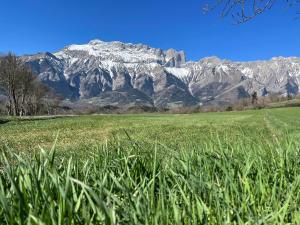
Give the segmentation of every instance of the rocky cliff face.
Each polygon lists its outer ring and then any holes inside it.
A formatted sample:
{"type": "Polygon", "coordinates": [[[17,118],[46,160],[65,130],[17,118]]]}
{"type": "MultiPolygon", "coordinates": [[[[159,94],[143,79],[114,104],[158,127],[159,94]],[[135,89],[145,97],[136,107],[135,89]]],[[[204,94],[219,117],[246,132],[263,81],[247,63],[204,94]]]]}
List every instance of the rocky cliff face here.
{"type": "Polygon", "coordinates": [[[186,62],[185,52],[172,49],[165,51],[140,44],[126,44],[119,42],[106,42],[95,40],[83,45],[71,45],[55,53],[45,53],[22,57],[25,63],[29,65],[42,81],[56,92],[66,98],[76,101],[84,101],[101,106],[117,106],[121,107],[142,106],[169,108],[180,106],[195,106],[201,104],[227,104],[241,98],[248,97],[256,90],[260,96],[275,92],[283,95],[292,94],[298,94],[300,81],[300,58],[274,58],[269,61],[241,62],[233,62],[219,59],[215,57],[205,58],[197,62],[186,62]]]}

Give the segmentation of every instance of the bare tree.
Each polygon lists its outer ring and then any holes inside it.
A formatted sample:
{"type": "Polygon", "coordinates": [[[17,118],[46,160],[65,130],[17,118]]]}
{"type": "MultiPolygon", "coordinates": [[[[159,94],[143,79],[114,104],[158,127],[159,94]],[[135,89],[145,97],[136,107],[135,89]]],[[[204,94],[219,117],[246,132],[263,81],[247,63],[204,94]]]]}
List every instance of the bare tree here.
{"type": "Polygon", "coordinates": [[[54,93],[55,92],[49,91],[46,97],[45,104],[45,110],[46,110],[48,115],[56,115],[61,107],[61,102],[63,101],[63,97],[54,93]]]}
{"type": "Polygon", "coordinates": [[[51,99],[48,99],[49,93],[52,93],[46,86],[41,84],[38,80],[35,80],[32,84],[33,88],[32,88],[30,93],[30,97],[28,100],[27,107],[28,105],[28,111],[32,114],[30,115],[44,114],[44,112],[46,109],[47,101],[51,99]]]}
{"type": "MultiPolygon", "coordinates": [[[[208,12],[210,11],[219,9],[220,11],[220,15],[221,17],[225,17],[231,15],[236,22],[239,23],[243,23],[248,21],[270,9],[279,1],[273,0],[212,0],[214,1],[210,4],[205,4],[203,8],[204,12],[208,12]]],[[[293,6],[300,2],[300,0],[284,0],[287,4],[288,8],[289,7],[293,6]]]]}
{"type": "Polygon", "coordinates": [[[20,107],[19,112],[20,116],[25,115],[28,113],[27,105],[31,94],[34,90],[35,89],[35,85],[34,84],[35,78],[30,70],[23,66],[20,68],[19,81],[20,82],[19,89],[19,103],[20,107]]]}
{"type": "Polygon", "coordinates": [[[1,58],[0,63],[0,85],[4,90],[8,97],[8,107],[9,113],[14,115],[18,115],[19,111],[19,109],[17,99],[17,90],[19,85],[19,81],[17,77],[20,72],[20,62],[16,56],[10,53],[6,56],[1,58]]]}
{"type": "Polygon", "coordinates": [[[252,100],[252,105],[257,105],[258,99],[258,95],[256,91],[255,90],[251,96],[252,100]]]}
{"type": "Polygon", "coordinates": [[[0,58],[0,86],[4,91],[6,95],[8,100],[7,105],[8,114],[16,116],[30,115],[34,115],[38,113],[39,109],[43,103],[41,102],[48,92],[48,89],[34,76],[30,69],[26,67],[22,61],[16,56],[10,53],[8,55],[0,58]]]}

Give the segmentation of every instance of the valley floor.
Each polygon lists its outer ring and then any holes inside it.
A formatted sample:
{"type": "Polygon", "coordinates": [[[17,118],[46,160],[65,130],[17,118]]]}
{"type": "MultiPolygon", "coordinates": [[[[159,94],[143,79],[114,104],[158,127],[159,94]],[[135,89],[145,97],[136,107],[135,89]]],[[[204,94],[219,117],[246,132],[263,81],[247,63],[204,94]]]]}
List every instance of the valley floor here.
{"type": "Polygon", "coordinates": [[[74,151],[78,152],[78,149],[85,151],[86,145],[95,147],[108,140],[115,139],[121,139],[129,135],[132,139],[144,142],[155,142],[160,143],[169,147],[179,146],[184,147],[194,144],[202,144],[210,140],[220,138],[233,143],[241,138],[250,141],[269,141],[283,133],[288,133],[293,136],[298,136],[300,133],[300,108],[281,108],[277,109],[258,110],[239,112],[206,113],[194,114],[143,114],[121,115],[103,115],[60,117],[44,117],[30,118],[22,120],[15,119],[5,121],[8,123],[0,124],[0,142],[2,146],[6,145],[11,148],[20,151],[30,152],[41,148],[50,150],[54,143],[58,151],[74,151]]]}
{"type": "Polygon", "coordinates": [[[238,112],[206,113],[183,115],[154,114],[78,116],[72,117],[17,119],[3,119],[0,125],[0,148],[3,153],[0,159],[1,172],[5,175],[0,179],[0,223],[6,223],[26,221],[30,224],[81,224],[85,223],[102,224],[249,224],[300,224],[300,212],[298,208],[300,201],[300,108],[279,108],[238,112]],[[48,209],[41,209],[46,205],[48,209]]]}

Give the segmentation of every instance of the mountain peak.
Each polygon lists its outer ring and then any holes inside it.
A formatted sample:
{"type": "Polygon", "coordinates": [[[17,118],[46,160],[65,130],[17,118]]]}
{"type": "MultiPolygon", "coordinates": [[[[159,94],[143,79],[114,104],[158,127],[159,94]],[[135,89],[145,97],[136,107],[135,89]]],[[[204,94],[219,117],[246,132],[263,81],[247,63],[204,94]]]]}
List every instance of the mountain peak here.
{"type": "Polygon", "coordinates": [[[95,40],[92,40],[87,44],[91,45],[95,45],[104,43],[104,41],[97,39],[93,39],[95,40]]]}
{"type": "Polygon", "coordinates": [[[220,63],[225,61],[227,60],[223,60],[216,56],[209,56],[211,57],[206,57],[201,59],[200,62],[211,63],[220,63]]]}
{"type": "Polygon", "coordinates": [[[122,43],[117,41],[107,42],[96,39],[86,44],[76,45],[71,45],[53,54],[49,53],[39,54],[29,57],[24,57],[24,61],[32,68],[42,81],[66,98],[83,99],[98,98],[97,102],[102,105],[109,104],[129,105],[138,104],[141,100],[145,103],[159,107],[166,107],[195,105],[200,102],[204,104],[229,104],[244,97],[249,97],[255,90],[260,96],[266,93],[298,94],[300,89],[300,58],[289,58],[277,57],[268,61],[236,62],[221,59],[215,56],[204,58],[197,62],[191,62],[185,63],[185,52],[172,49],[164,50],[141,44],[122,43]]]}
{"type": "Polygon", "coordinates": [[[68,46],[55,54],[56,57],[63,59],[74,59],[71,61],[75,62],[79,59],[85,58],[87,60],[92,57],[97,59],[100,64],[105,64],[111,66],[116,63],[125,63],[154,64],[165,65],[169,67],[179,67],[180,65],[185,63],[185,53],[182,51],[179,52],[173,49],[165,51],[161,49],[157,48],[153,48],[147,45],[141,44],[124,43],[118,41],[106,42],[98,39],[94,39],[88,43],[79,45],[75,44],[68,46]]]}

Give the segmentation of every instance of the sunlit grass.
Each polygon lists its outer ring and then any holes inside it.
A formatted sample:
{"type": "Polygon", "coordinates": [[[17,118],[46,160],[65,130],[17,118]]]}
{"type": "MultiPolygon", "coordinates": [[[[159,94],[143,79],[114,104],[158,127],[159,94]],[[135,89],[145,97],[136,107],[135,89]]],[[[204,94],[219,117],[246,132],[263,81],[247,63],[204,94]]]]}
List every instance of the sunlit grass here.
{"type": "Polygon", "coordinates": [[[298,138],[300,109],[294,108],[243,112],[182,115],[143,115],[91,116],[45,120],[13,121],[0,125],[1,144],[0,168],[1,172],[0,193],[0,224],[289,224],[300,224],[300,144],[298,138]]]}

